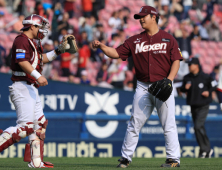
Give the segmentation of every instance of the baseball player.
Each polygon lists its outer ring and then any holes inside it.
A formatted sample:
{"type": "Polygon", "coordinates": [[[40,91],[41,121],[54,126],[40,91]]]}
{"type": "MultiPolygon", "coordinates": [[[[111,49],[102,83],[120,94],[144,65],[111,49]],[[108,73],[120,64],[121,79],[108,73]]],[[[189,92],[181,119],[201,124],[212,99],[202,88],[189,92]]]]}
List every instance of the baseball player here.
{"type": "Polygon", "coordinates": [[[70,35],[64,36],[62,41],[56,50],[51,51],[43,55],[43,49],[41,45],[41,41],[47,33],[47,29],[49,28],[47,19],[38,15],[33,14],[33,15],[26,17],[23,21],[24,28],[20,29],[24,32],[15,38],[12,48],[11,67],[12,71],[12,75],[11,79],[14,83],[9,88],[11,101],[12,101],[15,107],[17,116],[16,126],[7,128],[4,131],[0,130],[0,152],[29,135],[29,143],[26,144],[24,158],[24,162],[29,162],[28,166],[32,168],[53,168],[53,164],[49,162],[43,162],[44,141],[46,129],[48,122],[44,115],[38,91],[38,86],[46,86],[48,83],[46,79],[41,74],[43,64],[53,60],[60,54],[66,52],[70,52],[74,53],[77,49],[74,37],[70,35]]]}
{"type": "Polygon", "coordinates": [[[164,31],[159,29],[157,23],[158,23],[159,15],[156,10],[156,9],[150,6],[142,6],[139,13],[134,15],[134,19],[139,19],[142,27],[145,31],[133,36],[129,38],[121,45],[115,49],[105,45],[96,40],[92,43],[94,48],[100,48],[105,54],[111,58],[116,59],[120,58],[125,60],[132,55],[136,72],[137,82],[137,86],[133,102],[131,117],[129,121],[122,147],[122,158],[118,160],[120,162],[117,167],[126,168],[132,160],[133,154],[137,144],[140,130],[149,118],[155,106],[163,128],[166,145],[166,154],[167,156],[166,163],[161,165],[161,167],[180,167],[180,148],[175,120],[175,103],[174,96],[172,93],[172,82],[179,68],[179,64],[182,59],[176,40],[169,34],[164,31]]]}

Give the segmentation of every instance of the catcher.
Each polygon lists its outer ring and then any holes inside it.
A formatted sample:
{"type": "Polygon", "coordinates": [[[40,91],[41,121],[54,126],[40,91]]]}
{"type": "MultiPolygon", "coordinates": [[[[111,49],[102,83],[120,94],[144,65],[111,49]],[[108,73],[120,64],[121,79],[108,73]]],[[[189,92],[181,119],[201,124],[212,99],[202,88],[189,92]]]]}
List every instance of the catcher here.
{"type": "Polygon", "coordinates": [[[33,14],[33,15],[26,17],[23,21],[24,28],[20,29],[24,32],[15,38],[12,48],[11,66],[12,74],[11,80],[14,82],[9,88],[11,101],[12,101],[15,107],[17,116],[16,126],[7,128],[4,131],[0,130],[0,152],[7,148],[13,144],[19,142],[23,138],[29,135],[29,142],[26,144],[24,157],[24,161],[28,162],[28,167],[33,168],[53,168],[53,164],[49,162],[43,162],[44,142],[46,130],[48,122],[44,115],[38,91],[39,86],[44,86],[48,85],[46,78],[41,75],[42,68],[43,64],[52,61],[60,54],[65,52],[74,53],[78,50],[75,40],[75,37],[71,35],[64,36],[57,49],[56,49],[43,55],[43,49],[41,45],[41,41],[47,33],[47,29],[49,28],[47,19],[38,15],[33,14]]]}
{"type": "Polygon", "coordinates": [[[129,121],[122,148],[122,156],[117,167],[126,168],[132,160],[133,154],[137,145],[140,131],[143,126],[149,118],[155,106],[157,110],[158,115],[163,128],[166,145],[166,157],[167,155],[166,163],[161,165],[161,167],[180,167],[180,148],[175,120],[175,106],[174,95],[172,95],[172,82],[177,73],[182,57],[176,41],[171,35],[158,28],[158,23],[159,15],[156,10],[156,9],[150,6],[143,6],[138,14],[133,15],[135,19],[139,19],[142,27],[144,31],[127,39],[124,43],[115,49],[107,46],[96,40],[92,43],[94,48],[99,48],[108,56],[115,59],[120,58],[125,61],[129,56],[133,57],[134,64],[136,72],[137,86],[133,102],[131,117],[129,121]]]}

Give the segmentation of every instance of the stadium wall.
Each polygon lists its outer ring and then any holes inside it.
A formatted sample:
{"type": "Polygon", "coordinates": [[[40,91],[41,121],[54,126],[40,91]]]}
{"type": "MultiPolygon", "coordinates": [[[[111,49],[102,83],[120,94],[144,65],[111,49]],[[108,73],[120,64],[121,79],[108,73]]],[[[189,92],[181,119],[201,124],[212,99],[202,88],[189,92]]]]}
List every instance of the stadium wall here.
{"type": "MultiPolygon", "coordinates": [[[[110,89],[59,82],[50,81],[48,86],[39,88],[39,92],[41,97],[45,115],[49,121],[47,129],[45,144],[45,156],[50,157],[107,157],[120,156],[121,147],[127,124],[130,117],[131,105],[134,93],[116,89],[110,89]]],[[[141,130],[139,143],[134,155],[136,157],[165,157],[165,146],[162,128],[155,110],[153,114],[141,130]]],[[[176,98],[176,119],[181,147],[181,153],[182,157],[197,157],[199,150],[195,139],[192,121],[190,114],[190,107],[186,105],[185,99],[181,98],[176,98]]],[[[222,115],[218,103],[211,103],[210,110],[206,124],[206,130],[209,136],[214,153],[212,157],[222,157],[222,135],[221,131],[222,127],[222,115]]],[[[5,128],[15,125],[16,118],[16,114],[13,106],[9,99],[9,95],[8,86],[11,85],[10,75],[0,73],[0,87],[0,128],[4,130],[5,128]]],[[[15,157],[22,157],[24,153],[24,149],[27,138],[10,147],[0,154],[0,158],[15,157]]]]}

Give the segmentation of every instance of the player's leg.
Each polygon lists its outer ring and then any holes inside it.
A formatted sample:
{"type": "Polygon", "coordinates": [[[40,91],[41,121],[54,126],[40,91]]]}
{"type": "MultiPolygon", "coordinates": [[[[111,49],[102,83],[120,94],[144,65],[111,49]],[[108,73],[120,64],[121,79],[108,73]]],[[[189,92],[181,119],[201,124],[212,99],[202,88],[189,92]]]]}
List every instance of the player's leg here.
{"type": "MultiPolygon", "coordinates": [[[[43,113],[43,111],[40,98],[39,99],[39,95],[37,95],[35,109],[35,113],[34,111],[35,117],[34,124],[35,124],[34,128],[35,132],[29,136],[29,142],[30,143],[26,144],[24,160],[25,162],[29,162],[28,166],[34,168],[45,168],[43,167],[53,168],[53,164],[49,162],[43,162],[44,144],[45,134],[48,123],[48,121],[45,117],[43,113]]],[[[35,89],[37,94],[38,94],[37,89],[35,89]]]]}
{"type": "Polygon", "coordinates": [[[148,84],[137,81],[137,88],[134,97],[133,101],[131,117],[128,124],[125,136],[123,143],[121,152],[124,159],[120,159],[120,164],[117,166],[120,167],[128,166],[127,164],[132,161],[133,154],[137,145],[139,137],[139,133],[141,129],[146,121],[150,116],[152,112],[154,107],[151,101],[150,102],[150,97],[151,97],[146,89],[148,89],[148,84]]]}
{"type": "Polygon", "coordinates": [[[163,128],[165,140],[166,152],[167,158],[166,165],[168,164],[173,166],[177,166],[177,162],[179,167],[180,159],[180,145],[179,143],[177,129],[175,119],[175,101],[173,93],[172,93],[169,98],[166,102],[163,102],[155,98],[155,106],[157,110],[158,115],[163,128]]]}
{"type": "Polygon", "coordinates": [[[34,132],[33,127],[34,129],[33,117],[35,102],[35,94],[32,93],[32,90],[29,85],[25,84],[21,82],[17,82],[12,84],[14,85],[10,86],[9,85],[10,96],[11,100],[15,107],[17,116],[17,126],[8,128],[3,131],[0,137],[0,152],[7,148],[13,144],[20,141],[21,139],[26,137],[27,136],[28,136],[34,132]]]}
{"type": "Polygon", "coordinates": [[[191,110],[194,126],[195,134],[197,142],[198,143],[200,147],[199,156],[201,158],[205,158],[210,151],[211,151],[210,142],[207,136],[206,131],[204,126],[205,122],[206,119],[209,111],[209,105],[204,105],[206,106],[197,107],[191,106],[191,110]]]}

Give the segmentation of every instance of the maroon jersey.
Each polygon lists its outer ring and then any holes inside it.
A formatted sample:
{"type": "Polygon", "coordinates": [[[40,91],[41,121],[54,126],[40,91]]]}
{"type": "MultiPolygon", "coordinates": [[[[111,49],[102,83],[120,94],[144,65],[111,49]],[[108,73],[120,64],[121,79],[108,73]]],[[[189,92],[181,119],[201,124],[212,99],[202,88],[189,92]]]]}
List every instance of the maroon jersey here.
{"type": "Polygon", "coordinates": [[[133,58],[134,65],[135,67],[137,80],[144,82],[154,82],[160,80],[169,75],[172,63],[176,60],[181,60],[183,59],[178,46],[177,42],[173,36],[163,30],[159,30],[159,32],[152,36],[148,35],[145,31],[129,38],[123,44],[116,48],[117,52],[122,60],[126,60],[130,56],[134,57],[133,58]]]}
{"type": "Polygon", "coordinates": [[[15,38],[12,48],[11,65],[12,75],[11,80],[14,81],[26,81],[32,84],[32,83],[36,83],[36,79],[28,74],[25,73],[19,65],[18,63],[24,61],[28,61],[33,67],[35,69],[39,72],[41,73],[42,69],[42,64],[43,66],[42,59],[42,54],[41,56],[42,51],[41,44],[39,48],[36,43],[31,39],[28,38],[25,34],[21,34],[15,38]]]}

